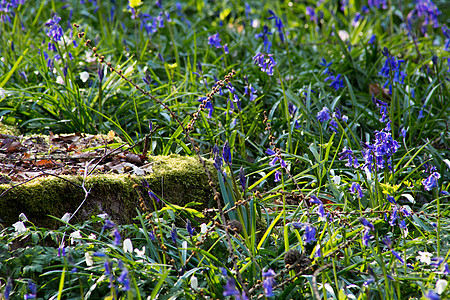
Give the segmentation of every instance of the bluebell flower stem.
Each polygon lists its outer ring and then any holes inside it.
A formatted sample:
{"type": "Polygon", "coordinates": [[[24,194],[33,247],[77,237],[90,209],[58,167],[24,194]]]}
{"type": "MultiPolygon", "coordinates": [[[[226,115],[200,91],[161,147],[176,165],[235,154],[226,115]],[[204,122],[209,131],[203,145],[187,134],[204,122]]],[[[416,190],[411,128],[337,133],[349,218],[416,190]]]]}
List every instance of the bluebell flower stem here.
{"type": "MultiPolygon", "coordinates": [[[[288,100],[286,94],[285,88],[283,82],[283,78],[282,78],[278,68],[279,67],[275,66],[276,71],[278,75],[279,81],[280,79],[280,84],[282,88],[283,96],[283,109],[285,117],[286,122],[289,124],[288,120],[290,120],[288,104],[288,100]]],[[[292,138],[292,134],[291,129],[290,131],[288,127],[288,141],[286,145],[286,152],[289,153],[289,151],[291,148],[292,138]]]]}
{"type": "Polygon", "coordinates": [[[440,202],[439,191],[439,187],[435,187],[434,189],[433,187],[433,195],[436,199],[437,215],[437,221],[436,236],[437,256],[440,257],[440,229],[441,225],[440,208],[440,202]]]}

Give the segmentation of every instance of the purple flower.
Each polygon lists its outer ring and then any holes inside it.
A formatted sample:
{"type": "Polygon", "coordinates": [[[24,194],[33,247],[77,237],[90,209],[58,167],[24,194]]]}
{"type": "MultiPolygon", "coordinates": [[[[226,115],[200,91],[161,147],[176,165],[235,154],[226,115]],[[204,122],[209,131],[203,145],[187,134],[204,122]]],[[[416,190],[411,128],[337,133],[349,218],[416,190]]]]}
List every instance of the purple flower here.
{"type": "Polygon", "coordinates": [[[113,228],[117,225],[112,221],[110,220],[106,220],[104,225],[102,229],[103,230],[108,230],[113,228]]]}
{"type": "Polygon", "coordinates": [[[325,71],[324,69],[323,73],[331,76],[332,74],[332,73],[329,69],[329,68],[332,64],[332,62],[327,62],[325,58],[320,59],[322,60],[319,64],[325,67],[325,71]]]}
{"type": "Polygon", "coordinates": [[[397,204],[397,203],[394,197],[393,197],[389,195],[387,195],[387,200],[391,203],[395,205],[397,204]]]}
{"type": "Polygon", "coordinates": [[[262,275],[264,279],[263,284],[264,289],[266,297],[270,297],[274,296],[273,289],[273,284],[275,283],[274,276],[277,274],[271,269],[270,268],[267,272],[263,272],[262,275]]]}
{"type": "Polygon", "coordinates": [[[350,167],[354,166],[355,168],[359,167],[359,164],[356,158],[353,157],[353,153],[354,154],[352,150],[346,146],[345,146],[339,154],[339,160],[347,159],[347,164],[346,162],[345,166],[350,167]]]}
{"type": "Polygon", "coordinates": [[[269,53],[271,48],[271,43],[268,38],[267,35],[271,35],[272,34],[269,30],[268,26],[264,25],[263,27],[263,31],[260,33],[255,35],[256,40],[257,39],[262,38],[263,40],[265,52],[269,53]]]}
{"type": "Polygon", "coordinates": [[[114,245],[119,246],[121,242],[121,238],[119,230],[116,227],[113,231],[114,239],[114,245]]]}
{"type": "Polygon", "coordinates": [[[278,169],[275,173],[275,177],[274,182],[278,182],[281,181],[281,176],[282,174],[278,169]]]}
{"type": "Polygon", "coordinates": [[[285,40],[284,38],[284,34],[282,29],[284,26],[282,22],[281,18],[277,17],[275,13],[271,10],[268,11],[272,16],[267,19],[271,20],[269,19],[275,19],[275,25],[279,34],[281,42],[283,42],[283,44],[285,40]]]}
{"type": "Polygon", "coordinates": [[[246,182],[245,173],[243,167],[241,166],[239,170],[239,178],[241,186],[243,190],[244,192],[246,187],[246,182]]]}
{"type": "Polygon", "coordinates": [[[277,64],[274,59],[272,54],[268,54],[266,55],[262,53],[258,53],[251,59],[255,62],[253,63],[258,65],[261,69],[261,71],[267,73],[271,77],[274,73],[274,68],[277,64]]]}
{"type": "Polygon", "coordinates": [[[426,298],[432,300],[440,300],[440,296],[435,292],[433,290],[429,290],[425,295],[426,298]]]}
{"type": "Polygon", "coordinates": [[[343,80],[341,77],[343,75],[339,74],[336,76],[330,75],[330,76],[324,79],[324,81],[326,81],[331,80],[330,87],[334,88],[336,91],[344,87],[343,80]]]}
{"type": "Polygon", "coordinates": [[[194,236],[193,235],[195,231],[195,230],[196,229],[192,228],[190,220],[187,220],[186,227],[187,231],[190,236],[194,236]]]}
{"type": "Polygon", "coordinates": [[[370,45],[374,44],[376,40],[376,36],[374,33],[370,38],[368,42],[370,45]]]}
{"type": "Polygon", "coordinates": [[[354,182],[351,185],[350,190],[352,194],[356,194],[354,193],[358,192],[358,197],[361,198],[365,195],[363,194],[361,186],[358,183],[354,182]]]}
{"type": "Polygon", "coordinates": [[[441,177],[439,173],[437,172],[433,172],[430,176],[422,181],[422,183],[427,191],[431,191],[433,188],[438,186],[438,179],[441,177]]]}
{"type": "Polygon", "coordinates": [[[315,234],[316,236],[316,229],[313,227],[309,225],[306,225],[305,230],[304,238],[304,242],[308,244],[316,241],[315,234]]]}
{"type": "Polygon", "coordinates": [[[219,33],[217,33],[208,37],[208,44],[212,46],[217,48],[221,48],[222,47],[220,43],[221,41],[220,36],[219,38],[219,33]]]}
{"type": "Polygon", "coordinates": [[[124,291],[128,291],[131,289],[130,284],[130,280],[128,275],[128,271],[125,267],[124,269],[123,267],[121,275],[117,278],[117,282],[123,284],[122,290],[124,291]]]}
{"type": "Polygon", "coordinates": [[[371,237],[370,230],[371,229],[367,228],[364,231],[363,238],[362,240],[364,245],[367,246],[369,246],[369,242],[371,237]]]}
{"type": "Polygon", "coordinates": [[[12,288],[12,282],[11,278],[8,278],[6,286],[4,292],[4,296],[5,300],[9,300],[10,299],[10,295],[12,288]]]}
{"type": "Polygon", "coordinates": [[[173,225],[172,224],[172,229],[170,233],[171,234],[171,238],[174,244],[176,244],[177,240],[177,230],[175,226],[173,225]]]}
{"type": "Polygon", "coordinates": [[[392,249],[391,248],[391,253],[403,264],[404,264],[404,260],[402,258],[397,252],[392,249]]]}
{"type": "Polygon", "coordinates": [[[371,230],[374,230],[374,225],[364,218],[362,216],[359,220],[365,227],[371,230]]]}
{"type": "Polygon", "coordinates": [[[372,277],[371,277],[362,284],[366,287],[370,285],[371,283],[375,282],[375,279],[372,277]]]}
{"type": "Polygon", "coordinates": [[[232,296],[239,296],[240,294],[241,293],[237,290],[236,285],[234,279],[228,277],[226,285],[224,287],[223,297],[232,296]]]}
{"type": "Polygon", "coordinates": [[[331,115],[329,109],[326,107],[325,106],[322,110],[317,113],[317,120],[320,122],[324,122],[330,119],[331,117],[331,115]]]}
{"type": "Polygon", "coordinates": [[[231,164],[231,150],[228,141],[226,141],[223,147],[222,154],[223,159],[225,163],[230,164],[231,164]]]}
{"type": "Polygon", "coordinates": [[[47,36],[51,37],[50,38],[53,42],[57,42],[61,40],[64,35],[63,31],[59,23],[61,19],[56,13],[55,13],[52,18],[44,24],[46,27],[45,31],[46,31],[47,36]]]}
{"type": "Polygon", "coordinates": [[[34,299],[36,298],[37,290],[37,285],[30,280],[28,282],[28,287],[30,291],[30,293],[25,295],[24,298],[25,299],[34,299]]]}
{"type": "Polygon", "coordinates": [[[152,241],[156,241],[156,237],[152,229],[150,232],[149,230],[149,236],[152,241]]]}

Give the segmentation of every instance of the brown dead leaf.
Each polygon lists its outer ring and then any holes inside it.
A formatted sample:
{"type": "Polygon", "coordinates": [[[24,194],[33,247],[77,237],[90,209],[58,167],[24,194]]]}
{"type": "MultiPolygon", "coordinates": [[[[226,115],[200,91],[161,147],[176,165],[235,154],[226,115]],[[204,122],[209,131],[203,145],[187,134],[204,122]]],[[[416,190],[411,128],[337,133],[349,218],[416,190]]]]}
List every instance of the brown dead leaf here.
{"type": "Polygon", "coordinates": [[[380,88],[379,84],[370,84],[369,87],[369,92],[372,96],[379,97],[381,96],[381,98],[387,101],[390,101],[391,99],[391,98],[389,94],[389,89],[384,88],[380,88]]]}
{"type": "Polygon", "coordinates": [[[57,165],[53,162],[53,161],[45,159],[44,159],[37,161],[33,164],[38,167],[51,168],[57,165]]]}

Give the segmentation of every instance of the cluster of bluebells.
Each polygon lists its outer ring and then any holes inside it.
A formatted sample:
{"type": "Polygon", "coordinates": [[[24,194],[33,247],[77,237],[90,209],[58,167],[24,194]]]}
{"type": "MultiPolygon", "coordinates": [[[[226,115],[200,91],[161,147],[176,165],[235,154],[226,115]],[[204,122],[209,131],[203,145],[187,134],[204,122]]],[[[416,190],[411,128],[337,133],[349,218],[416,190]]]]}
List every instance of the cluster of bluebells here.
{"type": "Polygon", "coordinates": [[[368,0],[368,7],[370,8],[374,8],[375,6],[378,10],[381,6],[382,9],[388,9],[387,0],[368,0]]]}
{"type": "Polygon", "coordinates": [[[316,241],[316,228],[311,225],[312,224],[307,223],[293,222],[292,225],[294,229],[300,229],[304,228],[305,230],[305,232],[303,238],[303,242],[307,244],[312,243],[316,241]]]}
{"type": "Polygon", "coordinates": [[[408,22],[410,22],[416,18],[423,18],[423,21],[421,25],[421,31],[425,34],[429,25],[436,29],[439,26],[438,17],[441,13],[438,8],[433,2],[432,0],[416,0],[414,8],[407,16],[408,22]]]}
{"type": "Polygon", "coordinates": [[[392,86],[390,83],[391,75],[392,77],[392,81],[397,83],[404,84],[404,80],[407,74],[403,71],[400,71],[401,65],[404,61],[395,57],[391,56],[388,49],[385,46],[381,53],[386,57],[385,62],[381,70],[378,74],[388,79],[383,86],[383,88],[389,84],[389,93],[392,94],[392,86]]]}
{"type": "Polygon", "coordinates": [[[15,14],[14,9],[18,7],[19,5],[23,5],[25,2],[25,0],[12,0],[8,2],[7,0],[0,0],[0,21],[1,23],[5,23],[7,22],[12,23],[11,17],[15,18],[15,14]]]}
{"type": "Polygon", "coordinates": [[[273,54],[264,54],[260,52],[259,52],[251,59],[255,62],[253,63],[256,64],[261,68],[261,71],[267,73],[271,77],[274,73],[274,68],[277,64],[273,56],[273,54]]]}
{"type": "MultiPolygon", "coordinates": [[[[297,112],[298,108],[291,102],[289,102],[288,105],[288,111],[291,116],[294,117],[297,112]]],[[[295,120],[294,125],[294,126],[296,129],[300,129],[301,127],[300,122],[299,124],[298,120],[295,120]]]]}
{"type": "Polygon", "coordinates": [[[231,154],[231,149],[229,145],[228,141],[226,141],[222,149],[222,154],[220,154],[219,146],[215,145],[214,144],[213,150],[213,154],[214,160],[213,164],[217,171],[221,172],[223,174],[224,178],[227,176],[226,171],[222,169],[224,161],[226,165],[231,165],[232,161],[231,154]]]}
{"type": "Polygon", "coordinates": [[[372,236],[369,232],[374,231],[374,225],[364,218],[362,217],[361,216],[360,221],[363,225],[365,229],[363,234],[363,238],[362,240],[364,245],[367,246],[369,245],[369,242],[372,236]]]}
{"type": "Polygon", "coordinates": [[[284,26],[282,22],[281,18],[277,17],[275,13],[271,10],[268,11],[271,16],[271,17],[268,18],[269,20],[274,19],[275,21],[275,23],[276,29],[279,34],[280,39],[284,44],[285,39],[283,31],[284,26]]]}
{"type": "Polygon", "coordinates": [[[389,220],[387,214],[385,214],[385,220],[388,221],[391,226],[395,226],[395,223],[398,222],[399,227],[405,230],[405,233],[407,233],[407,227],[405,219],[399,219],[400,216],[398,212],[402,213],[403,216],[407,218],[407,217],[411,216],[411,212],[398,204],[393,196],[389,195],[387,195],[387,199],[391,205],[392,209],[389,220]]]}
{"type": "Polygon", "coordinates": [[[345,146],[339,154],[339,160],[347,159],[347,164],[346,162],[345,166],[350,167],[358,168],[360,165],[357,159],[358,158],[354,156],[354,154],[353,150],[352,150],[346,146],[345,146]]]}
{"type": "MultiPolygon", "coordinates": [[[[317,14],[316,12],[314,8],[315,7],[309,6],[308,5],[305,9],[305,15],[309,16],[310,20],[316,23],[318,23],[319,20],[323,18],[323,12],[321,11],[320,10],[317,14]]],[[[316,4],[319,5],[319,4],[320,3],[316,4]]]]}
{"type": "Polygon", "coordinates": [[[386,122],[386,127],[380,131],[375,131],[375,138],[373,143],[366,142],[362,144],[363,148],[363,154],[365,162],[362,167],[365,168],[367,167],[370,172],[373,172],[375,167],[379,170],[383,169],[387,166],[391,171],[393,170],[392,165],[392,158],[395,152],[396,153],[400,146],[398,142],[393,139],[391,132],[390,121],[388,117],[387,107],[387,103],[384,102],[374,97],[372,99],[377,106],[380,107],[381,118],[380,121],[382,122],[386,122]]]}
{"type": "Polygon", "coordinates": [[[275,282],[274,276],[277,274],[271,269],[270,269],[267,271],[262,273],[263,279],[263,285],[266,298],[267,297],[271,297],[276,295],[273,292],[273,286],[275,282]]]}
{"type": "Polygon", "coordinates": [[[330,111],[327,107],[325,107],[320,111],[318,112],[316,117],[318,121],[322,123],[327,121],[330,120],[330,124],[331,128],[334,132],[337,132],[338,126],[336,119],[342,119],[346,123],[348,119],[347,116],[341,114],[340,110],[337,107],[334,113],[332,115],[330,111]]]}
{"type": "Polygon", "coordinates": [[[437,187],[438,187],[438,180],[440,179],[441,175],[437,172],[433,172],[427,178],[422,181],[422,183],[424,186],[425,190],[430,191],[434,188],[437,187]]]}
{"type": "Polygon", "coordinates": [[[269,35],[273,34],[270,31],[268,25],[264,25],[262,29],[262,32],[258,34],[255,34],[255,39],[257,39],[262,38],[265,51],[268,53],[270,52],[272,44],[269,40],[268,35],[269,35]]]}
{"type": "Polygon", "coordinates": [[[323,73],[329,76],[324,79],[325,82],[330,81],[330,87],[334,88],[337,92],[340,88],[343,88],[344,86],[343,82],[343,78],[341,74],[336,75],[335,77],[329,67],[332,65],[332,62],[327,62],[325,58],[322,58],[322,60],[319,64],[325,67],[325,69],[323,73]]]}
{"type": "Polygon", "coordinates": [[[210,45],[212,47],[219,48],[223,48],[225,54],[227,54],[229,53],[228,44],[224,44],[222,47],[221,40],[219,33],[217,33],[208,37],[208,45],[210,45]]]}
{"type": "MultiPolygon", "coordinates": [[[[269,156],[273,158],[272,159],[269,163],[270,166],[273,167],[275,166],[278,161],[279,161],[282,168],[286,169],[287,167],[286,162],[281,158],[281,154],[279,150],[278,149],[274,149],[277,151],[275,151],[269,148],[268,147],[265,153],[269,156]]],[[[282,175],[281,171],[277,170],[276,169],[275,176],[275,180],[273,181],[277,182],[281,181],[281,177],[282,175]]]]}
{"type": "MultiPolygon", "coordinates": [[[[152,15],[143,13],[138,15],[141,21],[141,26],[140,24],[141,30],[145,29],[148,35],[149,35],[153,34],[157,32],[159,28],[164,28],[165,26],[165,22],[171,22],[171,18],[169,12],[164,11],[162,5],[160,1],[156,1],[157,7],[161,9],[161,12],[159,12],[158,16],[154,17],[152,15]]],[[[137,12],[134,7],[131,7],[132,17],[134,19],[138,18],[137,13],[137,12]]],[[[178,14],[180,14],[180,11],[178,11],[178,14]]]]}

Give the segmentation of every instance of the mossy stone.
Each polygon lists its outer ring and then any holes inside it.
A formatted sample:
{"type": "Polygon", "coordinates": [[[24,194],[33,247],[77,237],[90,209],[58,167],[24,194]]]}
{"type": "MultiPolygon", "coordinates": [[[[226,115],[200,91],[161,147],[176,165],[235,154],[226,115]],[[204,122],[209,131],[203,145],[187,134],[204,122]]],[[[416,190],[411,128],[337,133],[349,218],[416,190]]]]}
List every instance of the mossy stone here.
{"type": "MultiPolygon", "coordinates": [[[[202,204],[192,208],[199,210],[206,208],[212,197],[212,191],[209,185],[206,173],[201,163],[194,157],[186,157],[174,154],[167,156],[154,156],[149,158],[154,172],[145,176],[109,174],[88,176],[85,183],[85,188],[90,191],[87,199],[71,223],[83,221],[95,214],[108,213],[112,219],[120,223],[131,223],[133,218],[137,215],[136,211],[139,207],[139,195],[134,185],[141,185],[142,177],[147,180],[152,191],[160,197],[169,202],[183,207],[188,203],[197,202],[202,204]]],[[[62,225],[59,221],[54,220],[50,215],[61,218],[66,212],[73,213],[81,203],[86,195],[80,186],[83,182],[83,176],[61,176],[62,178],[49,176],[37,178],[31,181],[11,189],[11,184],[0,184],[0,194],[9,189],[0,199],[0,218],[3,224],[8,226],[16,222],[20,213],[24,213],[32,223],[38,226],[53,228],[62,225]]],[[[217,182],[216,172],[211,162],[207,160],[206,164],[210,172],[214,176],[213,180],[217,182]]]]}

